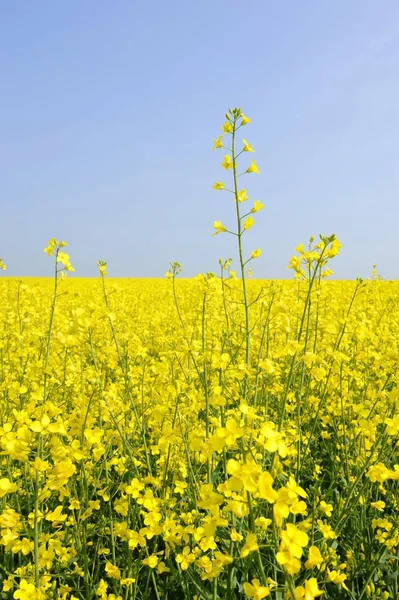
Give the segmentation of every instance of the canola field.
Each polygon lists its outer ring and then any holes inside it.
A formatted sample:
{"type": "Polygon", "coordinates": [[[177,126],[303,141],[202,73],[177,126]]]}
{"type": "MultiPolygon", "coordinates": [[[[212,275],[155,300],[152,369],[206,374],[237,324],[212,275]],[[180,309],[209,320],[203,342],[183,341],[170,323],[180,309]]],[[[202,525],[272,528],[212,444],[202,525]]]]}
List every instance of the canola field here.
{"type": "Polygon", "coordinates": [[[288,264],[295,277],[286,281],[252,280],[250,269],[262,250],[247,251],[247,236],[264,204],[257,199],[245,213],[248,195],[239,178],[259,172],[255,161],[238,166],[254,148],[244,138],[238,148],[237,131],[251,121],[238,109],[230,110],[214,148],[226,148],[222,168],[233,177],[230,185],[217,180],[213,188],[231,194],[235,229],[214,221],[214,234],[236,235],[239,266],[220,258],[218,271],[183,280],[179,263],[172,263],[164,279],[111,279],[105,261],[98,261],[99,277],[88,280],[65,276],[74,270],[64,242],[51,239],[45,249],[53,276],[47,279],[0,278],[0,598],[27,600],[242,600],[385,599],[399,599],[399,385],[399,282],[383,281],[375,271],[367,281],[329,281],[330,264],[342,246],[334,235],[311,238],[308,247],[300,244],[288,264]]]}
{"type": "Polygon", "coordinates": [[[47,368],[42,370],[48,347],[54,281],[1,279],[0,390],[0,466],[0,567],[4,598],[36,598],[265,598],[314,598],[322,593],[325,598],[397,597],[399,473],[397,367],[399,356],[399,284],[375,280],[367,282],[321,282],[306,310],[307,289],[299,282],[250,282],[250,298],[261,297],[252,310],[251,364],[247,367],[241,305],[232,301],[240,286],[230,283],[228,303],[219,277],[201,276],[194,280],[103,280],[75,280],[59,281],[47,368]],[[41,586],[35,591],[35,567],[41,586]]]}

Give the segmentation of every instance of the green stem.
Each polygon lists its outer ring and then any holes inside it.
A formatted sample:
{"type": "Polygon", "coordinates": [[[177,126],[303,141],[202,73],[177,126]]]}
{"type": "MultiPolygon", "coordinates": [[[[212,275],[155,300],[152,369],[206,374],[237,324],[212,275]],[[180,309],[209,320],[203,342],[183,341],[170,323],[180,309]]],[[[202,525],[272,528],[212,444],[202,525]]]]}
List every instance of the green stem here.
{"type": "Polygon", "coordinates": [[[43,404],[46,400],[47,396],[47,388],[48,376],[47,369],[48,369],[50,353],[52,337],[55,309],[56,303],[58,284],[58,275],[57,260],[59,251],[58,247],[55,254],[54,281],[54,288],[52,302],[51,306],[49,327],[47,339],[47,344],[44,363],[44,379],[43,400],[43,404]]]}
{"type": "Polygon", "coordinates": [[[232,148],[231,152],[233,164],[233,169],[234,191],[236,208],[237,226],[237,232],[239,256],[242,283],[243,299],[245,315],[245,329],[246,349],[245,356],[247,367],[250,363],[250,320],[248,300],[245,271],[245,262],[243,256],[242,239],[243,231],[241,221],[240,209],[238,197],[238,191],[237,172],[235,150],[236,121],[234,123],[232,137],[232,148]]]}

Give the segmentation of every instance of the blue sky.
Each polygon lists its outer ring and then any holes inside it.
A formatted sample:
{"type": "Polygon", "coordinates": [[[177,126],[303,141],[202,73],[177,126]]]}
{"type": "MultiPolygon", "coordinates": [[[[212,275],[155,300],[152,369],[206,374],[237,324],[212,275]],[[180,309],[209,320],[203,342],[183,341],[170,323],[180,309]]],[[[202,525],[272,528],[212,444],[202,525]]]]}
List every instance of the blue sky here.
{"type": "Polygon", "coordinates": [[[228,194],[212,191],[212,182],[225,176],[220,167],[223,155],[212,151],[212,140],[219,135],[227,108],[239,105],[252,120],[244,135],[253,144],[261,174],[249,176],[245,183],[252,200],[261,199],[265,206],[245,241],[247,250],[261,246],[263,253],[254,266],[255,277],[291,277],[286,267],[295,246],[313,234],[335,232],[344,245],[334,267],[338,278],[368,277],[375,262],[384,278],[399,278],[398,242],[399,206],[399,5],[398,0],[333,0],[227,2],[147,1],[70,0],[62,2],[24,0],[0,4],[1,109],[0,252],[11,276],[51,274],[51,266],[43,248],[50,237],[66,238],[77,276],[95,276],[97,259],[107,260],[111,276],[163,276],[170,261],[179,260],[186,276],[217,269],[218,257],[237,257],[233,241],[227,235],[211,236],[213,220],[232,223],[234,207],[228,194]]]}

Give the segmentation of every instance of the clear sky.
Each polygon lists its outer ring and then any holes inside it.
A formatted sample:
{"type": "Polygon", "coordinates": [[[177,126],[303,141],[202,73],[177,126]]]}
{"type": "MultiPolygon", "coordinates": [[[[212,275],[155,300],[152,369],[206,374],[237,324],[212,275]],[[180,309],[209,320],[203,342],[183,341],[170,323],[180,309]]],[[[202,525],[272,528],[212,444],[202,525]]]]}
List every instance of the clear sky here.
{"type": "Polygon", "coordinates": [[[397,0],[309,0],[199,1],[76,0],[0,2],[1,120],[0,153],[0,253],[11,276],[52,274],[49,260],[42,250],[50,236],[66,239],[77,276],[95,276],[97,259],[107,260],[111,276],[163,276],[171,260],[181,261],[185,277],[218,268],[218,257],[237,256],[231,239],[225,235],[211,236],[213,220],[231,223],[234,209],[229,195],[211,190],[213,182],[226,176],[220,167],[224,154],[212,150],[212,140],[219,135],[227,108],[239,105],[252,120],[244,135],[253,144],[261,174],[249,176],[246,182],[251,199],[261,199],[267,208],[256,216],[256,226],[248,233],[247,250],[261,246],[263,254],[254,265],[255,277],[292,277],[286,266],[295,246],[313,234],[335,232],[343,244],[341,256],[335,259],[336,276],[343,278],[368,277],[375,262],[384,278],[399,278],[399,4],[397,0]]]}

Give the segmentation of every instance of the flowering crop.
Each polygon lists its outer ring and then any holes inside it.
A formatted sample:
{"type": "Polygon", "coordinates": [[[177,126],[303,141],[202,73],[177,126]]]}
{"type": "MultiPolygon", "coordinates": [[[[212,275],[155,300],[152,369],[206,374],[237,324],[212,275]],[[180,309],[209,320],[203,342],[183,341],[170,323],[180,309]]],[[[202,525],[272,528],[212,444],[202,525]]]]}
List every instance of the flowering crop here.
{"type": "Polygon", "coordinates": [[[214,222],[214,233],[237,237],[238,278],[231,259],[219,259],[220,274],[202,274],[193,279],[180,279],[181,265],[173,262],[165,280],[120,280],[109,278],[106,261],[98,261],[100,280],[67,279],[66,274],[74,270],[63,243],[52,238],[45,249],[55,267],[52,280],[0,278],[0,579],[4,598],[82,600],[175,599],[285,599],[398,598],[399,505],[399,394],[397,385],[399,356],[399,282],[384,282],[375,273],[369,281],[328,281],[331,262],[342,246],[333,234],[299,246],[289,264],[295,275],[292,281],[249,280],[247,271],[262,252],[257,246],[246,254],[245,245],[263,203],[257,199],[251,203],[241,178],[260,173],[248,139],[238,148],[237,131],[251,122],[238,108],[230,111],[213,148],[222,150],[226,182],[216,182],[212,187],[233,202],[233,225],[214,222]]]}

